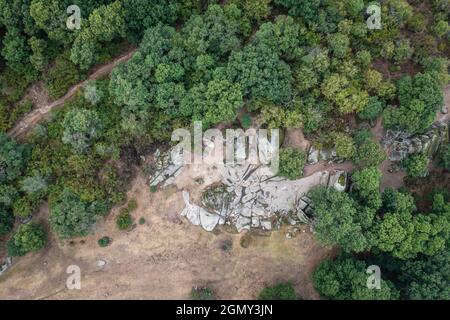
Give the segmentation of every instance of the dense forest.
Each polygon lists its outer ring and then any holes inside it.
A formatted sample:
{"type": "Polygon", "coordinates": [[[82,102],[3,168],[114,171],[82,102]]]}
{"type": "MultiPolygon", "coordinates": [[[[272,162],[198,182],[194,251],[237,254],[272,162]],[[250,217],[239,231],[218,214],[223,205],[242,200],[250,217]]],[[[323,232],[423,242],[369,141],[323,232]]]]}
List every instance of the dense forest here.
{"type": "MultiPolygon", "coordinates": [[[[21,224],[34,216],[44,201],[49,203],[51,229],[61,240],[88,235],[98,217],[106,215],[113,206],[126,203],[126,192],[135,166],[140,165],[140,156],[170,142],[171,132],[177,128],[192,126],[193,121],[201,120],[205,129],[220,124],[230,127],[249,127],[254,121],[264,128],[299,129],[317,146],[335,147],[338,156],[353,163],[352,190],[343,193],[319,186],[309,194],[314,205],[314,227],[316,240],[324,246],[338,246],[341,252],[335,259],[322,262],[313,274],[315,286],[325,299],[450,299],[450,187],[448,180],[450,165],[450,145],[442,146],[436,159],[431,160],[424,154],[410,155],[401,165],[407,176],[403,187],[398,190],[380,188],[382,173],[379,167],[387,155],[369,129],[380,119],[384,129],[399,130],[408,134],[422,134],[430,127],[444,104],[443,89],[449,82],[450,30],[449,24],[450,4],[449,0],[386,0],[375,2],[381,6],[381,29],[368,29],[366,7],[372,2],[360,0],[232,0],[226,1],[188,0],[0,0],[0,244],[13,257],[42,249],[46,244],[48,231],[36,222],[21,224]],[[61,108],[54,111],[48,121],[39,123],[27,137],[18,141],[8,135],[8,131],[35,106],[27,93],[32,84],[41,83],[52,102],[64,95],[71,86],[88,78],[90,70],[133,48],[138,49],[132,58],[114,69],[109,76],[90,82],[61,108]],[[366,267],[373,264],[384,266],[382,291],[366,288],[366,267]],[[67,6],[76,4],[81,9],[81,29],[67,29],[67,6]],[[414,192],[421,185],[430,186],[427,192],[414,192]],[[437,183],[438,176],[447,177],[447,184],[437,183]]],[[[306,158],[303,151],[282,148],[280,174],[291,179],[297,178],[306,158]]]]}

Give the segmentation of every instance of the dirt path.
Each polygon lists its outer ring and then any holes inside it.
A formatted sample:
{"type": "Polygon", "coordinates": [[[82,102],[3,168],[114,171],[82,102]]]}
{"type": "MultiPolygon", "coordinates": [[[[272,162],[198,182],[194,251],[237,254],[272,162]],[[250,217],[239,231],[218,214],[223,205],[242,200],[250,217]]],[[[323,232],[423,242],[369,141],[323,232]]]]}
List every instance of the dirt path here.
{"type": "Polygon", "coordinates": [[[281,281],[293,281],[297,291],[303,299],[318,299],[319,297],[312,284],[311,273],[319,262],[326,257],[334,254],[333,250],[319,246],[307,226],[301,226],[302,231],[293,239],[286,239],[286,227],[267,236],[252,236],[249,248],[240,247],[241,234],[233,234],[221,230],[211,233],[190,224],[187,220],[181,219],[179,213],[183,206],[181,191],[172,186],[152,194],[142,177],[136,177],[128,194],[138,201],[138,209],[132,214],[136,222],[141,217],[145,218],[145,223],[128,232],[118,231],[115,225],[115,218],[120,208],[115,208],[104,221],[99,221],[94,228],[95,235],[75,240],[73,245],[63,244],[53,238],[45,251],[28,254],[18,260],[0,279],[0,299],[188,299],[192,286],[207,285],[212,288],[220,299],[255,299],[263,287],[281,281]],[[65,287],[68,276],[66,270],[69,265],[78,265],[81,270],[81,290],[69,290],[65,287]],[[100,248],[96,240],[106,235],[114,239],[109,247],[100,248]],[[232,243],[231,249],[225,252],[222,247],[226,240],[232,243]],[[106,266],[98,267],[97,263],[100,259],[106,262],[106,266]]]}
{"type": "MultiPolygon", "coordinates": [[[[133,54],[138,50],[134,48],[126,53],[116,58],[108,64],[98,67],[89,75],[87,79],[71,87],[64,96],[50,103],[42,97],[33,99],[36,104],[34,110],[23,117],[8,133],[11,136],[15,138],[22,138],[53,109],[62,105],[69,99],[81,88],[89,81],[101,78],[110,73],[112,69],[121,63],[131,58],[133,54]]],[[[32,89],[30,94],[36,96],[40,85],[32,89]]]]}

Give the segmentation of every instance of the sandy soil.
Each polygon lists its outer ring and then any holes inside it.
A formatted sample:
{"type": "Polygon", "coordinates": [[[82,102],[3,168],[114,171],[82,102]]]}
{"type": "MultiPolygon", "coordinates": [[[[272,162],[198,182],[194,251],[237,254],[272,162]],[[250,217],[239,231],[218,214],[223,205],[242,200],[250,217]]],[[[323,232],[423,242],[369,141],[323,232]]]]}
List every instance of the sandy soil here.
{"type": "MultiPolygon", "coordinates": [[[[318,246],[306,226],[294,239],[285,239],[286,227],[267,236],[252,235],[249,248],[241,248],[240,239],[244,234],[234,234],[219,230],[211,234],[181,218],[178,214],[183,206],[181,192],[173,186],[152,194],[140,175],[134,181],[128,196],[137,199],[139,207],[132,215],[136,221],[142,216],[146,221],[144,225],[137,224],[132,231],[125,232],[117,230],[114,219],[119,209],[115,208],[104,221],[99,221],[94,228],[94,234],[82,239],[74,239],[74,244],[62,243],[53,238],[45,250],[38,253],[29,254],[18,260],[0,279],[0,299],[125,299],[129,298],[144,299],[187,299],[193,285],[208,285],[216,291],[218,298],[227,299],[251,299],[256,297],[264,285],[289,280],[293,281],[298,292],[305,299],[317,299],[318,295],[311,282],[311,272],[322,259],[333,254],[332,250],[318,246]],[[70,265],[79,265],[82,275],[81,290],[68,290],[65,286],[68,275],[65,269],[70,265]],[[114,239],[109,247],[100,248],[96,241],[105,234],[114,239]],[[232,250],[224,251],[221,247],[225,240],[232,241],[232,250]],[[108,262],[104,267],[96,267],[99,259],[108,262]]],[[[40,219],[46,221],[47,208],[40,219]]]]}

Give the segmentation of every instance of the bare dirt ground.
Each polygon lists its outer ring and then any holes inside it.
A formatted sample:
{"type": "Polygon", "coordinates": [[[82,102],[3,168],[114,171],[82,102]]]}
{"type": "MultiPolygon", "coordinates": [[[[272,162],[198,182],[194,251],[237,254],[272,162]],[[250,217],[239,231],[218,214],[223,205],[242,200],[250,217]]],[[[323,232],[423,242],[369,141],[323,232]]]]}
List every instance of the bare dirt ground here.
{"type": "MultiPolygon", "coordinates": [[[[127,232],[119,231],[115,225],[115,217],[118,213],[118,208],[114,209],[104,221],[99,221],[94,229],[95,234],[84,238],[74,240],[75,244],[62,243],[53,238],[45,250],[38,253],[29,254],[18,260],[0,279],[0,299],[184,299],[189,298],[191,288],[196,285],[208,285],[216,291],[219,299],[249,299],[256,298],[263,286],[281,281],[293,281],[298,292],[303,299],[315,299],[319,297],[312,284],[311,273],[321,260],[334,253],[331,249],[318,246],[306,226],[294,239],[285,239],[286,227],[267,236],[252,236],[249,248],[240,247],[240,239],[243,235],[220,231],[209,233],[179,217],[183,204],[181,193],[174,186],[151,194],[143,178],[139,176],[134,180],[129,196],[137,200],[139,207],[133,214],[135,221],[142,217],[146,220],[144,225],[137,224],[133,230],[127,232]],[[77,265],[82,269],[81,290],[68,290],[65,286],[67,277],[66,268],[70,265],[77,265]],[[100,248],[96,241],[105,234],[114,239],[109,247],[100,248]],[[225,240],[232,241],[232,248],[225,252],[221,247],[225,240]],[[103,268],[96,265],[99,258],[107,262],[103,268]]],[[[48,209],[43,209],[42,218],[45,222],[48,209]]]]}
{"type": "Polygon", "coordinates": [[[121,63],[131,58],[138,49],[132,49],[124,54],[116,58],[109,63],[105,65],[94,68],[86,80],[72,86],[64,96],[50,103],[49,102],[48,96],[43,87],[42,83],[38,82],[29,89],[27,95],[33,102],[35,107],[33,111],[25,115],[8,133],[11,136],[15,138],[19,138],[23,137],[54,108],[61,106],[89,81],[101,78],[110,73],[112,69],[121,63]]]}

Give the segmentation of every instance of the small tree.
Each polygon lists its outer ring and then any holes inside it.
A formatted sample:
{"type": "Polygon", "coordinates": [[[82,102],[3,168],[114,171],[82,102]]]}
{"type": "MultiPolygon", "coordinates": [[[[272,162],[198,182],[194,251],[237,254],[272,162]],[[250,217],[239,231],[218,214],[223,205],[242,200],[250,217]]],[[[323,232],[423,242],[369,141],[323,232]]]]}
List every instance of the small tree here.
{"type": "Polygon", "coordinates": [[[279,163],[279,175],[285,177],[289,179],[297,179],[303,175],[303,170],[306,160],[306,155],[303,151],[288,147],[289,148],[284,148],[280,150],[279,163]]]}
{"type": "Polygon", "coordinates": [[[119,229],[122,230],[127,230],[132,225],[133,221],[131,216],[128,211],[129,210],[122,210],[120,214],[118,216],[116,220],[116,223],[119,229]]]}
{"type": "Polygon", "coordinates": [[[8,244],[8,254],[12,256],[21,256],[31,251],[37,251],[43,248],[47,242],[47,238],[46,233],[43,227],[36,223],[28,223],[20,226],[17,231],[14,235],[10,240],[8,244]]]}
{"type": "Polygon", "coordinates": [[[98,245],[101,247],[105,247],[109,245],[111,241],[111,238],[107,236],[106,236],[104,237],[103,237],[99,239],[98,240],[98,245]]]}
{"type": "Polygon", "coordinates": [[[404,160],[404,166],[406,170],[408,176],[412,178],[417,178],[424,177],[428,175],[428,166],[429,160],[426,154],[420,153],[422,154],[417,154],[409,156],[409,157],[404,160]]]}

